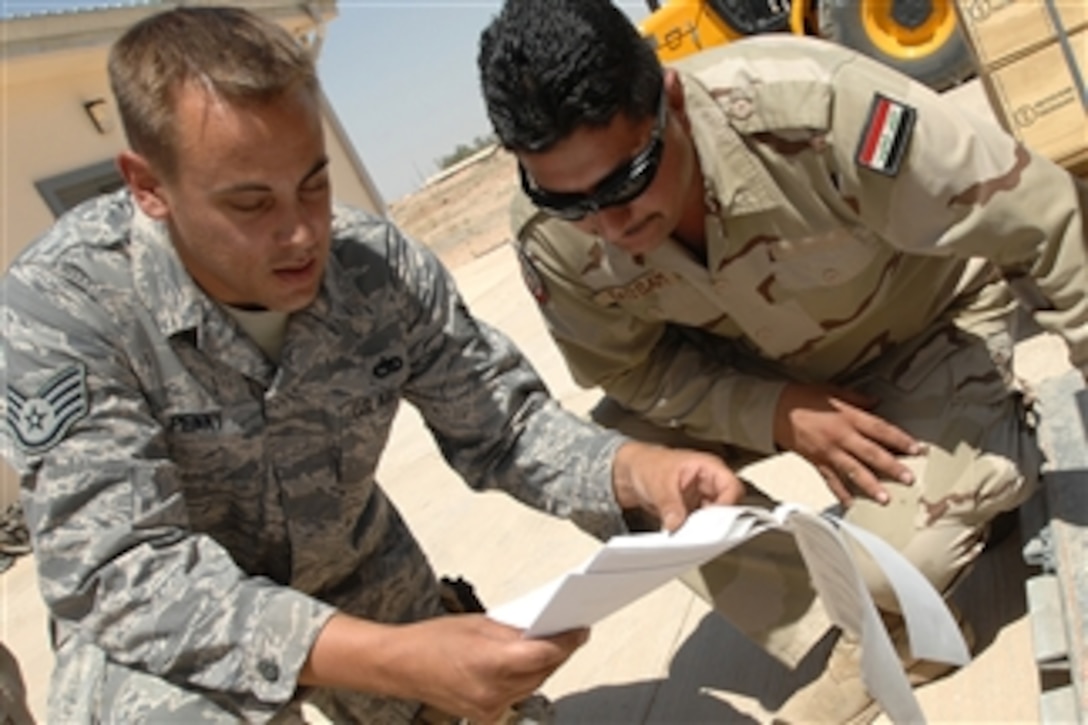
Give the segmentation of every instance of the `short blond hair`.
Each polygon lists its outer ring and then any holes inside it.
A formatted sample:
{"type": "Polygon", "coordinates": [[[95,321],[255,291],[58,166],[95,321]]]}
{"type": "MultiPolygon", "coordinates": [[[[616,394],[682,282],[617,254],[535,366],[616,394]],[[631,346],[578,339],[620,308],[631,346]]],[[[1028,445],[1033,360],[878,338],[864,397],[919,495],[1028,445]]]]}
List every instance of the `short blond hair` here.
{"type": "Polygon", "coordinates": [[[177,8],[151,16],[130,27],[111,49],[108,64],[110,81],[130,148],[147,158],[162,173],[169,175],[176,169],[175,128],[175,101],[177,90],[187,83],[198,83],[211,93],[236,103],[261,103],[275,100],[299,85],[317,91],[318,83],[314,62],[309,50],[279,26],[241,8],[200,6],[177,8]]]}

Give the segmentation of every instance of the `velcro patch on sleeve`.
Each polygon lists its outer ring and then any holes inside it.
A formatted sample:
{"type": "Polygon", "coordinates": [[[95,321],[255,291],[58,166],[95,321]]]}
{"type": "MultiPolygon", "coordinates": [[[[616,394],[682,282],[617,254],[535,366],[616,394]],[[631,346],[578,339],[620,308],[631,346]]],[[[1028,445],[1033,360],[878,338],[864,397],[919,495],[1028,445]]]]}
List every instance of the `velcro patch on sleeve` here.
{"type": "Polygon", "coordinates": [[[53,377],[32,394],[27,394],[9,384],[7,388],[7,425],[13,436],[15,444],[23,452],[33,455],[45,452],[61,440],[72,425],[87,414],[89,409],[85,369],[83,365],[77,364],[68,367],[53,377]]]}
{"type": "Polygon", "coordinates": [[[529,291],[540,306],[548,303],[549,295],[542,276],[536,266],[530,254],[519,244],[515,243],[516,250],[523,279],[529,291]]]}
{"type": "Polygon", "coordinates": [[[887,176],[896,176],[906,152],[913,130],[917,114],[916,110],[910,106],[878,93],[874,96],[855,157],[858,165],[887,176]]]}

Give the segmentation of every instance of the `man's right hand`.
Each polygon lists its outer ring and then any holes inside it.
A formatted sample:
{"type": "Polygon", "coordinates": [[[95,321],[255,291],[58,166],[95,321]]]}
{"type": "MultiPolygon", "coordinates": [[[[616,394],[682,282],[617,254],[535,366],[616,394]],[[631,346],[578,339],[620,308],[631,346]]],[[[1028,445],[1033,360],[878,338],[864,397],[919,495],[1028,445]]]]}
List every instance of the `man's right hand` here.
{"type": "Polygon", "coordinates": [[[796,452],[815,466],[837,498],[848,507],[856,490],[881,503],[888,502],[888,494],[878,478],[885,478],[907,484],[913,483],[913,473],[896,456],[903,455],[920,455],[925,446],[900,428],[869,412],[879,401],[849,390],[828,386],[787,384],[779,398],[774,419],[774,441],[782,448],[796,452]]]}
{"type": "Polygon", "coordinates": [[[577,630],[546,638],[526,639],[521,631],[493,621],[482,615],[470,614],[447,616],[405,625],[383,625],[339,614],[333,616],[319,635],[300,677],[299,684],[345,688],[425,702],[443,711],[482,723],[498,722],[510,706],[532,694],[588,637],[588,630],[577,630]]]}

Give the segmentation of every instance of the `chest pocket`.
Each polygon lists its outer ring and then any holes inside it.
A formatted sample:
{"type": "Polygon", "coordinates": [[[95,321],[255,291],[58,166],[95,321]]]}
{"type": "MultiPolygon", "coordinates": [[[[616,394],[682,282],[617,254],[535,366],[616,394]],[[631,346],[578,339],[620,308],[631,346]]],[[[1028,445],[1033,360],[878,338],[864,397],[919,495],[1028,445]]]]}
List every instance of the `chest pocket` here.
{"type": "Polygon", "coordinates": [[[242,404],[216,409],[173,411],[167,415],[165,421],[167,445],[184,489],[186,502],[192,524],[196,530],[218,531],[230,522],[233,528],[238,526],[237,500],[258,502],[263,481],[254,464],[261,456],[263,422],[259,401],[248,401],[242,404]]]}
{"type": "Polygon", "coordinates": [[[362,484],[370,478],[389,437],[393,421],[399,405],[399,393],[392,388],[367,391],[368,395],[351,398],[338,405],[336,418],[337,454],[337,475],[339,480],[354,486],[362,484]]]}
{"type": "Polygon", "coordinates": [[[336,450],[334,454],[337,480],[356,488],[372,475],[389,435],[403,388],[410,374],[408,350],[402,345],[383,342],[372,352],[360,353],[357,365],[338,370],[326,383],[326,388],[321,395],[323,399],[335,401],[328,413],[332,417],[336,450]]]}
{"type": "Polygon", "coordinates": [[[885,255],[879,242],[871,233],[861,228],[839,227],[827,232],[797,239],[781,240],[771,243],[769,252],[776,280],[784,289],[800,291],[826,288],[849,283],[861,275],[885,255]]]}

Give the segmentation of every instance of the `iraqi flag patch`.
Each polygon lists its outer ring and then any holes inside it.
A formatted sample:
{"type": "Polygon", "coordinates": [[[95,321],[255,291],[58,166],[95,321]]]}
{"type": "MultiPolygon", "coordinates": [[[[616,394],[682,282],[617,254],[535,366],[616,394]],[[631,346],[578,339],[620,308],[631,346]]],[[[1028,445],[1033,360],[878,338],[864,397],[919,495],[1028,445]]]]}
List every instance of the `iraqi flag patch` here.
{"type": "Polygon", "coordinates": [[[914,108],[877,93],[873,99],[865,126],[856,154],[856,161],[859,166],[887,176],[897,175],[910,140],[917,114],[914,108]]]}

